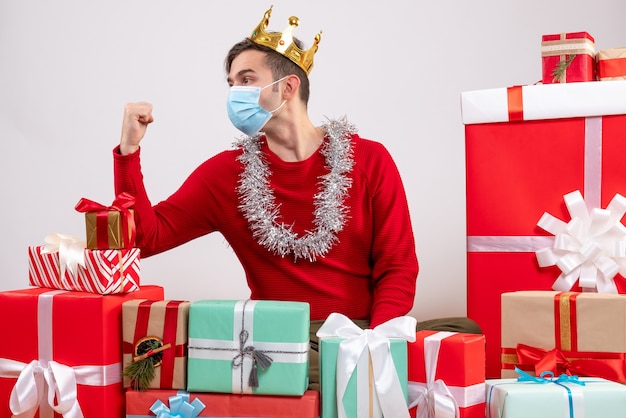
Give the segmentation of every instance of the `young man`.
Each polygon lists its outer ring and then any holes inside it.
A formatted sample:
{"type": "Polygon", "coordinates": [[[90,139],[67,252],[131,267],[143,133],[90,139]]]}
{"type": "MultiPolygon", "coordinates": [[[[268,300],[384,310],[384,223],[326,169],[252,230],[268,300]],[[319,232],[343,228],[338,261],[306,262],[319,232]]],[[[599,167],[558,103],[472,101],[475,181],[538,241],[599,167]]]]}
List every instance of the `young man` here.
{"type": "MultiPolygon", "coordinates": [[[[330,120],[322,126],[315,126],[308,117],[309,75],[320,38],[318,33],[312,48],[305,51],[292,41],[292,31],[298,23],[297,17],[290,18],[288,27],[283,33],[267,32],[271,8],[249,38],[233,46],[226,59],[225,66],[231,88],[227,105],[231,122],[244,133],[236,149],[222,152],[200,165],[173,195],[153,207],[144,188],[140,164],[140,142],[152,120],[152,106],[147,103],[129,103],[125,109],[120,146],[114,152],[116,193],[127,192],[136,197],[137,244],[145,258],[217,230],[225,237],[242,264],[253,299],[264,299],[309,302],[311,309],[312,335],[331,312],[339,312],[355,320],[362,327],[374,327],[392,318],[407,314],[413,306],[418,266],[408,205],[400,175],[388,151],[379,143],[359,137],[355,128],[345,120],[330,120]]],[[[471,332],[475,324],[459,319],[450,329],[471,332]]]]}

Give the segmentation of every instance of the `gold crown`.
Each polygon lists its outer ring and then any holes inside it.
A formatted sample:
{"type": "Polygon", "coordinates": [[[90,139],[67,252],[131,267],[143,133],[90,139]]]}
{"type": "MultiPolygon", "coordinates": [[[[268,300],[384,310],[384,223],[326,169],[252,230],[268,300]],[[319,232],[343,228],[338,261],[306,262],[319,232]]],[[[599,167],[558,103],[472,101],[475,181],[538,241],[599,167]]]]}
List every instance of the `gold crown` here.
{"type": "Polygon", "coordinates": [[[313,65],[313,59],[321,39],[321,31],[315,36],[313,45],[307,50],[303,50],[296,45],[293,41],[293,31],[299,24],[299,18],[292,16],[288,19],[289,24],[283,32],[266,32],[273,5],[265,13],[263,18],[257,27],[251,32],[250,39],[256,43],[268,47],[290,59],[309,75],[313,65]]]}

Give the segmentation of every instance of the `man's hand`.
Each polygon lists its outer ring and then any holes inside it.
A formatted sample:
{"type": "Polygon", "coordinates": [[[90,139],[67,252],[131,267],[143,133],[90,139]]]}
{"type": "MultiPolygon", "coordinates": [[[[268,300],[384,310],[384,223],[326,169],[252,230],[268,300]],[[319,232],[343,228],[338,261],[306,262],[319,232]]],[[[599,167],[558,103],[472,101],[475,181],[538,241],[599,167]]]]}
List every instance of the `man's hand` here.
{"type": "Polygon", "coordinates": [[[125,155],[137,151],[140,142],[144,136],[148,125],[153,122],[152,109],[152,104],[145,102],[139,102],[135,103],[129,103],[125,105],[120,145],[120,154],[125,155]]]}

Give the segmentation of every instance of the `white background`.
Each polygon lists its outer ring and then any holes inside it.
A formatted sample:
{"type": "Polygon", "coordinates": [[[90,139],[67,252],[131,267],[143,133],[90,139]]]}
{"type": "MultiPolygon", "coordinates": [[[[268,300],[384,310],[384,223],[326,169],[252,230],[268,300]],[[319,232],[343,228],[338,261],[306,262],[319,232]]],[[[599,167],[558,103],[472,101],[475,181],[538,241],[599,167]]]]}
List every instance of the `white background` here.
{"type": "MultiPolygon", "coordinates": [[[[540,43],[542,34],[587,31],[596,38],[596,50],[626,45],[626,3],[622,0],[533,0],[379,1],[335,0],[261,2],[249,0],[216,3],[208,0],[118,0],[94,1],[0,0],[0,197],[0,291],[28,287],[26,247],[41,244],[46,233],[56,232],[84,236],[84,217],[73,208],[81,196],[109,205],[114,198],[111,153],[119,138],[124,103],[142,100],[154,103],[155,120],[143,142],[142,157],[146,185],[153,203],[168,197],[200,162],[231,145],[238,133],[229,123],[224,107],[227,91],[222,61],[230,46],[247,36],[272,2],[274,6],[269,29],[282,31],[290,15],[299,16],[301,24],[296,33],[309,47],[317,30],[324,30],[311,77],[310,116],[314,122],[345,115],[358,126],[361,136],[383,142],[393,155],[405,180],[421,267],[413,313],[419,320],[466,313],[465,197],[464,133],[461,121],[460,95],[462,91],[535,83],[541,79],[540,43]]],[[[243,298],[249,296],[242,269],[221,235],[212,234],[165,253],[142,260],[142,282],[163,285],[170,299],[243,298]]]]}

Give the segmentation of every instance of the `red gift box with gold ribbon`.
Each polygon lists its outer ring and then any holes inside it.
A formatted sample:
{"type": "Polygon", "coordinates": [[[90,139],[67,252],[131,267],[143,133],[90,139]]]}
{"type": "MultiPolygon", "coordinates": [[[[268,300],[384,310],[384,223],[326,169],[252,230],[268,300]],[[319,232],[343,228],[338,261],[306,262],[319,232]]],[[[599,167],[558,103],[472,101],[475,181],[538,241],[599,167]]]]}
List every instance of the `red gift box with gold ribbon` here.
{"type": "Polygon", "coordinates": [[[618,48],[612,48],[599,51],[596,56],[597,66],[597,76],[600,81],[622,80],[626,80],[626,47],[622,47],[618,48]]]}
{"type": "Polygon", "coordinates": [[[136,229],[134,221],[134,213],[130,208],[134,205],[135,201],[134,197],[125,192],[118,195],[109,207],[85,198],[80,199],[74,208],[79,212],[85,212],[86,234],[86,248],[91,249],[113,249],[132,248],[135,243],[135,239],[136,229]]]}
{"type": "Polygon", "coordinates": [[[122,327],[121,323],[122,303],[135,297],[158,299],[163,299],[163,288],[158,286],[144,286],[140,291],[130,294],[104,296],[90,293],[34,288],[0,292],[0,333],[3,337],[3,342],[0,346],[0,417],[8,417],[22,413],[32,416],[36,411],[39,417],[83,416],[78,412],[89,418],[123,416],[125,404],[121,373],[122,343],[122,327]],[[53,390],[56,394],[53,405],[49,405],[47,394],[53,390]]]}
{"type": "MultiPolygon", "coordinates": [[[[186,389],[187,349],[188,333],[189,301],[163,300],[144,300],[137,299],[123,303],[123,361],[125,369],[132,361],[138,361],[140,357],[149,351],[151,341],[156,342],[159,347],[167,347],[162,351],[158,352],[154,362],[154,377],[147,388],[160,389],[186,389]]],[[[132,387],[137,383],[125,378],[123,387],[132,387]]]]}
{"type": "Polygon", "coordinates": [[[545,84],[596,81],[595,60],[595,41],[593,37],[586,32],[573,32],[571,33],[566,33],[543,35],[541,44],[542,62],[542,82],[545,84]]]}
{"type": "Polygon", "coordinates": [[[626,384],[626,296],[622,295],[593,293],[542,291],[520,291],[502,294],[502,377],[516,377],[515,367],[539,376],[546,371],[551,371],[556,376],[563,374],[598,377],[626,384]]]}
{"type": "Polygon", "coordinates": [[[410,416],[415,418],[419,408],[433,408],[432,399],[440,416],[457,416],[461,418],[485,418],[485,340],[484,335],[449,332],[417,331],[415,342],[408,343],[408,391],[410,416]]]}
{"type": "Polygon", "coordinates": [[[302,396],[262,395],[249,395],[214,393],[191,393],[183,391],[151,389],[146,391],[127,390],[126,395],[126,418],[147,418],[154,417],[156,408],[168,414],[163,416],[183,416],[178,414],[179,404],[183,403],[189,404],[187,411],[193,410],[193,416],[204,417],[244,417],[267,418],[319,418],[319,391],[306,390],[302,396]]]}
{"type": "MultiPolygon", "coordinates": [[[[588,208],[605,208],[616,194],[626,195],[626,168],[622,156],[626,140],[626,81],[615,81],[610,83],[574,83],[522,86],[465,92],[461,96],[466,148],[467,283],[467,314],[479,324],[485,334],[487,349],[487,378],[500,378],[500,297],[502,293],[523,290],[550,290],[561,272],[558,267],[540,267],[535,252],[554,245],[555,238],[536,224],[546,212],[566,222],[571,218],[563,197],[574,191],[581,191],[588,208]]],[[[620,274],[614,278],[619,293],[626,293],[626,281],[620,274]]],[[[581,290],[577,282],[571,290],[581,290]]]]}

